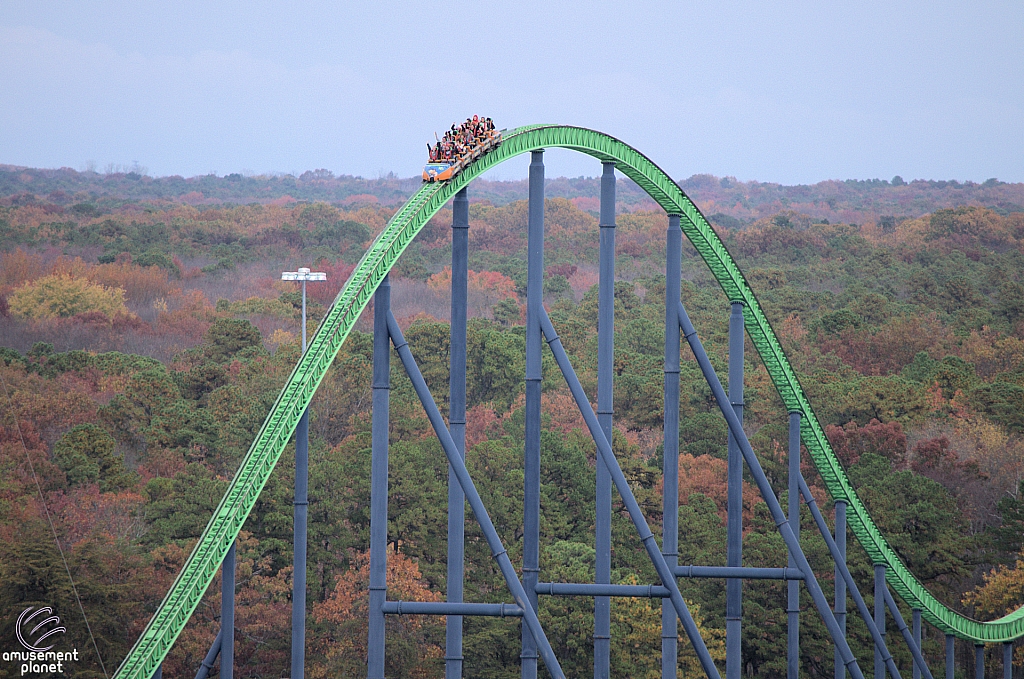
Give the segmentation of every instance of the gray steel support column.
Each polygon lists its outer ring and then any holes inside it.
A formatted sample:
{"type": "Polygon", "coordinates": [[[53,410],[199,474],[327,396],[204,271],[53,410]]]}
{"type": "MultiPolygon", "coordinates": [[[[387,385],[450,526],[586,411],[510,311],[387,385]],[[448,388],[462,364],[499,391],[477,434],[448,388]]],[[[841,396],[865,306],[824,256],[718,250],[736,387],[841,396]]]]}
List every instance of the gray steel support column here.
{"type": "Polygon", "coordinates": [[[975,679],[985,679],[985,647],[983,644],[975,645],[975,679]]]}
{"type": "Polygon", "coordinates": [[[304,669],[306,601],[308,497],[308,453],[309,411],[307,407],[300,419],[296,431],[295,490],[294,503],[293,572],[291,648],[291,679],[304,679],[304,669]]]}
{"type": "MultiPolygon", "coordinates": [[[[466,397],[466,343],[469,208],[467,189],[463,188],[456,195],[453,201],[450,354],[449,430],[461,457],[465,459],[466,397]]],[[[459,603],[463,602],[465,507],[464,494],[449,464],[448,487],[448,532],[447,603],[459,603]]],[[[463,666],[462,642],[463,638],[463,621],[460,615],[448,615],[446,619],[446,646],[445,673],[446,679],[461,679],[463,666]]]]}
{"type": "MultiPolygon", "coordinates": [[[[789,523],[798,539],[800,534],[800,496],[799,481],[801,476],[800,463],[800,428],[801,412],[789,412],[789,450],[788,511],[789,523]]],[[[799,638],[800,582],[789,580],[788,585],[787,675],[788,679],[798,679],[800,665],[799,638]]],[[[796,567],[796,561],[791,553],[788,558],[788,567],[796,567]]]]}
{"type": "MultiPolygon", "coordinates": [[[[834,608],[836,621],[845,637],[846,631],[847,592],[845,580],[842,576],[842,570],[838,561],[835,566],[835,604],[834,608]]],[[[835,541],[844,567],[846,562],[846,544],[847,532],[846,525],[847,501],[838,499],[835,504],[835,541]]],[[[846,672],[839,648],[835,647],[834,655],[835,679],[845,679],[846,672]]]]}
{"type": "MultiPolygon", "coordinates": [[[[665,314],[663,481],[663,531],[662,552],[669,567],[674,569],[678,565],[679,461],[680,348],[681,344],[678,315],[681,281],[681,233],[679,215],[669,215],[667,228],[665,314]]],[[[676,679],[678,660],[678,626],[676,612],[671,600],[662,600],[662,679],[676,679]]]]}
{"type": "Polygon", "coordinates": [[[235,608],[234,602],[235,594],[236,546],[238,541],[234,541],[229,549],[222,564],[221,638],[220,669],[220,678],[225,679],[233,679],[234,618],[235,608]]]}
{"type": "MultiPolygon", "coordinates": [[[[727,565],[733,567],[742,566],[742,494],[743,458],[735,437],[730,430],[728,436],[727,565]]],[[[742,424],[743,408],[744,331],[743,318],[743,303],[733,301],[731,307],[729,330],[729,401],[738,419],[742,424]]],[[[729,579],[726,584],[727,599],[726,606],[726,679],[740,679],[742,671],[742,639],[741,634],[742,598],[742,581],[738,579],[729,579]]]]}
{"type": "MultiPolygon", "coordinates": [[[[616,190],[614,162],[604,162],[601,183],[600,228],[599,307],[598,334],[598,382],[597,409],[599,422],[608,440],[612,440],[613,411],[614,315],[615,209],[616,190]]],[[[606,466],[596,464],[595,527],[595,584],[610,584],[611,556],[611,478],[606,466]]],[[[610,598],[603,596],[597,596],[594,605],[594,679],[610,679],[610,598]]]]}
{"type": "MultiPolygon", "coordinates": [[[[541,336],[540,315],[543,309],[544,183],[543,150],[532,151],[532,159],[529,169],[527,314],[526,331],[524,493],[523,584],[532,607],[536,610],[537,602],[535,586],[539,578],[540,449],[541,429],[541,336]]],[[[521,679],[537,679],[537,642],[525,624],[522,629],[521,679]]]]}
{"type": "MultiPolygon", "coordinates": [[[[922,624],[921,609],[915,608],[912,611],[912,634],[918,649],[921,649],[922,641],[922,624]]],[[[913,670],[913,679],[921,679],[921,670],[915,663],[913,670]]]]}
{"type": "MultiPolygon", "coordinates": [[[[883,638],[885,634],[885,594],[887,586],[885,579],[886,566],[882,564],[874,564],[874,614],[875,624],[883,638]]],[[[885,668],[882,649],[879,645],[875,643],[874,654],[874,679],[885,679],[885,668]]]]}
{"type": "MultiPolygon", "coordinates": [[[[307,570],[308,477],[309,411],[307,407],[300,419],[296,431],[295,476],[293,510],[294,514],[293,545],[293,573],[291,635],[291,679],[304,679],[305,624],[306,614],[307,570]]],[[[304,353],[307,348],[305,323],[302,332],[302,348],[304,353]]],[[[305,312],[305,291],[306,281],[303,281],[303,309],[305,312]]]]}
{"type": "Polygon", "coordinates": [[[1012,669],[1013,647],[1013,642],[1003,642],[1003,679],[1012,679],[1013,673],[1012,669]]]}
{"type": "Polygon", "coordinates": [[[946,679],[954,679],[955,659],[955,636],[947,633],[945,637],[946,645],[946,664],[945,671],[946,679]]]}
{"type": "Polygon", "coordinates": [[[374,295],[373,379],[372,386],[371,501],[368,656],[367,679],[383,679],[385,670],[385,624],[383,606],[386,599],[388,474],[390,359],[389,333],[386,318],[390,310],[391,286],[389,276],[385,276],[374,295]]]}
{"type": "Polygon", "coordinates": [[[162,671],[162,664],[157,667],[157,669],[153,675],[152,679],[162,679],[163,676],[162,671]]]}

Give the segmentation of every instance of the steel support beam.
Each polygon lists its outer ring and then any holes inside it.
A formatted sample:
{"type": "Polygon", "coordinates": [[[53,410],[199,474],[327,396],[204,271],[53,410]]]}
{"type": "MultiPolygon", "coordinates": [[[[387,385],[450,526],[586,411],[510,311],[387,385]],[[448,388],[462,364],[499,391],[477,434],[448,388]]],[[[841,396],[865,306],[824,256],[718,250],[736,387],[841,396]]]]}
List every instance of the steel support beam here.
{"type": "Polygon", "coordinates": [[[389,276],[385,276],[374,295],[373,379],[372,387],[371,500],[368,656],[368,679],[384,679],[385,665],[385,625],[382,607],[386,599],[388,479],[390,360],[389,334],[387,320],[390,309],[391,284],[389,276]]]}
{"type": "Polygon", "coordinates": [[[541,595],[557,596],[614,597],[637,598],[666,598],[670,596],[668,588],[660,585],[618,585],[608,584],[550,583],[538,582],[534,591],[541,595]]]}
{"type": "Polygon", "coordinates": [[[954,679],[955,657],[955,636],[951,634],[946,634],[945,638],[946,646],[945,671],[946,679],[954,679]]]}
{"type": "MultiPolygon", "coordinates": [[[[801,412],[790,412],[789,417],[789,459],[788,482],[788,519],[794,533],[799,541],[800,529],[800,502],[799,481],[801,477],[800,460],[800,428],[801,412]]],[[[787,624],[787,679],[799,679],[800,658],[799,639],[800,583],[792,580],[787,583],[788,589],[787,624]]],[[[788,567],[795,568],[797,563],[791,552],[788,557],[788,567]]]]}
{"type": "Polygon", "coordinates": [[[236,554],[237,541],[233,541],[222,563],[221,633],[222,637],[220,660],[220,678],[225,679],[232,679],[233,675],[235,592],[236,554]]]}
{"type": "MultiPolygon", "coordinates": [[[[735,434],[730,430],[728,434],[727,565],[733,567],[742,567],[742,492],[743,460],[735,434]]],[[[729,392],[728,396],[733,412],[741,424],[743,417],[744,329],[742,303],[734,301],[731,305],[729,325],[729,361],[728,366],[729,392]]],[[[729,579],[726,584],[726,679],[741,679],[742,670],[742,579],[729,579]]]]}
{"type": "MultiPolygon", "coordinates": [[[[885,575],[886,566],[882,564],[874,564],[874,612],[875,624],[884,639],[885,632],[885,594],[887,590],[885,575]]],[[[874,679],[884,679],[885,673],[882,645],[876,642],[874,649],[874,679]]]]}
{"type": "MultiPolygon", "coordinates": [[[[542,378],[540,313],[543,309],[544,173],[543,150],[533,151],[529,171],[527,309],[526,330],[524,484],[523,582],[531,607],[536,610],[537,596],[534,587],[539,578],[539,544],[541,425],[541,382],[542,378]]],[[[529,628],[524,625],[522,629],[521,679],[537,679],[537,644],[529,628]]]]}
{"type": "MultiPolygon", "coordinates": [[[[913,622],[913,642],[918,645],[918,649],[921,650],[921,608],[914,608],[911,612],[911,619],[913,622]]],[[[913,667],[913,679],[921,679],[921,668],[915,665],[913,667]]]]}
{"type": "Polygon", "coordinates": [[[307,576],[308,473],[309,413],[308,407],[300,418],[296,431],[295,476],[293,509],[294,515],[292,608],[291,627],[291,679],[304,679],[305,635],[307,576]]]}
{"type": "MultiPolygon", "coordinates": [[[[678,563],[679,465],[680,353],[681,344],[677,311],[681,290],[681,233],[679,215],[669,215],[666,240],[665,344],[664,349],[664,413],[663,444],[663,530],[662,553],[669,568],[674,571],[678,563]]],[[[678,657],[678,628],[676,612],[670,600],[662,600],[662,679],[675,679],[677,675],[678,657]]]]}
{"type": "Polygon", "coordinates": [[[477,490],[446,426],[397,322],[389,311],[387,321],[390,337],[429,420],[473,512],[516,604],[523,610],[524,625],[530,632],[550,674],[556,679],[564,679],[564,674],[540,624],[535,608],[536,592],[531,600],[515,572],[514,567],[477,490]]]}
{"type": "Polygon", "coordinates": [[[743,430],[742,423],[729,405],[729,400],[713,367],[681,302],[679,316],[683,333],[731,431],[739,445],[745,461],[787,548],[796,555],[797,567],[804,573],[806,586],[835,644],[840,647],[844,663],[854,679],[862,679],[863,675],[845,637],[841,632],[810,565],[802,551],[777,498],[743,430]]]}
{"type": "MultiPolygon", "coordinates": [[[[538,594],[556,596],[593,596],[649,598],[670,598],[670,589],[661,585],[626,585],[571,583],[546,583],[542,582],[537,584],[535,590],[538,594]]],[[[801,574],[795,579],[803,579],[801,574]]]]}
{"type": "Polygon", "coordinates": [[[804,580],[804,573],[797,568],[721,567],[691,566],[677,566],[672,569],[677,578],[731,578],[777,580],[804,580]]]}
{"type": "MultiPolygon", "coordinates": [[[[842,575],[842,570],[846,563],[847,524],[846,520],[847,504],[846,500],[836,500],[835,505],[835,534],[834,538],[837,548],[835,558],[834,576],[835,586],[835,618],[845,638],[846,632],[847,594],[846,582],[842,575]]],[[[845,679],[846,671],[838,647],[836,647],[834,653],[835,679],[845,679]]]]}
{"type": "Polygon", "coordinates": [[[1013,673],[1012,661],[1013,655],[1013,642],[1005,642],[1002,644],[1003,650],[1003,679],[1012,679],[1013,673]]]}
{"type": "MultiPolygon", "coordinates": [[[[461,457],[465,459],[466,401],[466,351],[469,207],[467,191],[464,187],[453,199],[451,293],[449,412],[449,430],[461,457]]],[[[449,603],[463,602],[464,562],[465,498],[453,470],[449,465],[448,484],[448,536],[447,589],[446,598],[449,603]]],[[[461,616],[449,614],[446,619],[446,644],[445,673],[446,679],[460,679],[463,671],[463,622],[461,616]]]]}
{"type": "MultiPolygon", "coordinates": [[[[598,388],[597,401],[599,422],[606,437],[612,440],[613,411],[614,315],[615,231],[615,162],[602,163],[600,214],[599,299],[598,330],[598,388]]],[[[595,584],[608,584],[611,580],[611,481],[608,469],[598,463],[596,470],[595,525],[595,584]]],[[[610,679],[610,599],[605,596],[597,596],[594,603],[594,679],[610,679]]]]}
{"type": "Polygon", "coordinates": [[[982,644],[975,644],[975,679],[985,679],[985,646],[982,644]]]}
{"type": "Polygon", "coordinates": [[[382,606],[382,610],[385,615],[425,615],[511,617],[523,617],[523,609],[514,604],[503,603],[497,604],[433,602],[388,601],[382,606]]]}

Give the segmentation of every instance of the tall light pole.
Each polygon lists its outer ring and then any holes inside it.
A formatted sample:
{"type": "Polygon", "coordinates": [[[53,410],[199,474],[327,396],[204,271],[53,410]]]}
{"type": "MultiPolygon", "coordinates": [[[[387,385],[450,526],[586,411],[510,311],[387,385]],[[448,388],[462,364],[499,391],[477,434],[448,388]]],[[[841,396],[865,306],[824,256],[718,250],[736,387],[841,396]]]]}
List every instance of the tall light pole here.
{"type": "MultiPolygon", "coordinates": [[[[292,635],[291,660],[291,679],[304,679],[304,652],[306,605],[306,572],[308,497],[308,448],[309,412],[307,407],[299,422],[296,431],[294,517],[292,635]]],[[[306,309],[306,282],[326,282],[326,272],[313,272],[308,268],[299,268],[297,272],[282,272],[281,280],[302,282],[302,352],[307,349],[306,309]]]]}

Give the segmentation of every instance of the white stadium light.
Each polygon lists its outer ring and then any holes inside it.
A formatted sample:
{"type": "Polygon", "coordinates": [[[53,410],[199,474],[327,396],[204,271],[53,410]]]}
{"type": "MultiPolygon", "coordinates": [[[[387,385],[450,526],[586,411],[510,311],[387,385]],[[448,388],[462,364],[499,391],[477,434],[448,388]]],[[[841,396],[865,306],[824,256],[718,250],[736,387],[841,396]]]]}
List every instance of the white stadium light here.
{"type": "Polygon", "coordinates": [[[281,279],[285,281],[326,281],[326,272],[313,272],[308,268],[302,267],[296,272],[282,272],[281,279]]]}

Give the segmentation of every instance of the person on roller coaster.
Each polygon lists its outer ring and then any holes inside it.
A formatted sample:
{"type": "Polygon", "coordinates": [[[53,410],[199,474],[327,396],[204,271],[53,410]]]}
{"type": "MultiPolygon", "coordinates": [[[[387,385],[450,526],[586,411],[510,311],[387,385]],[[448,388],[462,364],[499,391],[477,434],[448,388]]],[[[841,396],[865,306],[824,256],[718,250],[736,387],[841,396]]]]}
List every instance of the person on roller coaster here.
{"type": "Polygon", "coordinates": [[[474,115],[461,124],[454,123],[434,145],[427,144],[429,162],[459,162],[474,151],[478,147],[488,142],[493,136],[495,127],[491,118],[474,115]]]}

